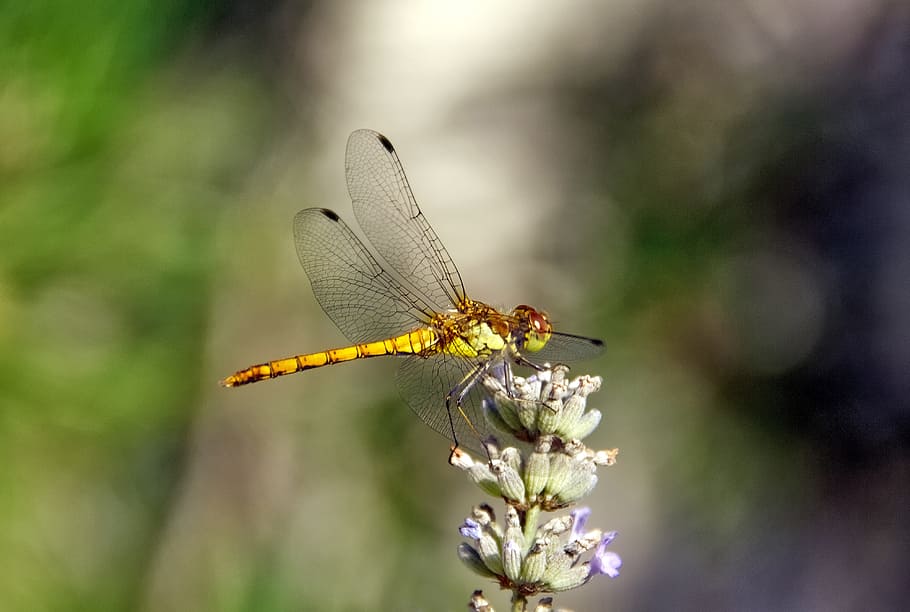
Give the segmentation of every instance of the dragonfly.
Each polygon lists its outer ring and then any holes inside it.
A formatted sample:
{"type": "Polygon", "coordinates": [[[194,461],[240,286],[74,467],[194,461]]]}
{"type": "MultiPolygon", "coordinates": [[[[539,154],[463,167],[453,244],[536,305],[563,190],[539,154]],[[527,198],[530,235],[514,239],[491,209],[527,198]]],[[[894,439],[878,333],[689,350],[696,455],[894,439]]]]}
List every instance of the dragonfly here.
{"type": "Polygon", "coordinates": [[[293,224],[297,255],[320,306],[348,340],[350,345],[259,363],[236,372],[220,381],[224,387],[235,387],[329,365],[382,356],[402,357],[396,378],[400,393],[414,412],[434,430],[451,439],[453,452],[462,444],[478,450],[492,430],[483,417],[483,385],[477,384],[486,376],[508,374],[513,364],[543,369],[542,363],[561,363],[598,356],[604,347],[601,340],[557,332],[545,312],[522,304],[507,313],[469,297],[452,258],[418,206],[400,160],[390,140],[375,130],[354,130],[347,143],[345,168],[347,185],[356,219],[384,266],[336,213],[325,208],[308,208],[296,213],[293,224]]]}

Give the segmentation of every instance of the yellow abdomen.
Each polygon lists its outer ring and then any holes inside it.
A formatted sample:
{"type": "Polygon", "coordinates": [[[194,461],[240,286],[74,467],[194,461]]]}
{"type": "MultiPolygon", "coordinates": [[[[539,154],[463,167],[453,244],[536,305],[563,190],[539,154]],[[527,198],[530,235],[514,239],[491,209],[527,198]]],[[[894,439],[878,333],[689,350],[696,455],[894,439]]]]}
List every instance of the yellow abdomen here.
{"type": "Polygon", "coordinates": [[[231,387],[238,386],[273,378],[306,370],[362,358],[401,354],[433,354],[439,350],[439,335],[432,328],[423,328],[395,337],[379,341],[354,345],[313,353],[294,356],[251,366],[237,372],[221,381],[222,386],[231,387]]]}

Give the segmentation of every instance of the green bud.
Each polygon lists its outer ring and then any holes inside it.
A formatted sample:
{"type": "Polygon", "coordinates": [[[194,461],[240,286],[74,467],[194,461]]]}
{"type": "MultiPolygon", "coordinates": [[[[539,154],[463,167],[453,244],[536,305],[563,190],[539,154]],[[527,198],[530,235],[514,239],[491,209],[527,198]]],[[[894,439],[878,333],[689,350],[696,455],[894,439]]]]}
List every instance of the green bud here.
{"type": "Polygon", "coordinates": [[[518,413],[517,412],[521,425],[521,429],[529,432],[533,434],[537,432],[537,423],[538,413],[541,405],[540,402],[533,400],[517,400],[518,413]]]}
{"type": "Polygon", "coordinates": [[[525,486],[518,472],[509,465],[502,462],[496,462],[493,468],[493,472],[496,476],[504,498],[517,503],[525,503],[525,486]]]}
{"type": "Polygon", "coordinates": [[[540,404],[538,411],[537,428],[542,435],[550,435],[556,432],[556,428],[562,418],[562,402],[557,399],[550,399],[540,404]]]}
{"type": "Polygon", "coordinates": [[[568,568],[556,575],[548,582],[549,590],[556,592],[571,590],[582,585],[587,581],[590,571],[588,564],[583,564],[568,568]]]}
{"type": "Polygon", "coordinates": [[[563,438],[569,438],[576,437],[566,432],[573,430],[578,419],[583,415],[586,404],[586,398],[573,393],[564,403],[561,418],[556,428],[557,433],[563,438]]]}
{"type": "Polygon", "coordinates": [[[543,583],[550,584],[554,580],[560,576],[571,567],[571,560],[563,551],[561,545],[554,549],[552,546],[548,547],[546,563],[546,569],[542,578],[543,583]]]}
{"type": "Polygon", "coordinates": [[[521,574],[521,579],[526,583],[535,583],[541,580],[546,568],[546,553],[544,543],[537,541],[532,547],[524,559],[521,574]]]}
{"type": "Polygon", "coordinates": [[[481,558],[477,550],[465,542],[458,545],[457,551],[459,559],[473,572],[483,577],[492,578],[496,578],[496,574],[490,570],[481,558]]]}
{"type": "Polygon", "coordinates": [[[570,477],[573,461],[570,457],[563,453],[550,454],[550,464],[547,484],[544,489],[546,493],[555,494],[564,488],[566,479],[570,477]]]}
{"type": "Polygon", "coordinates": [[[513,507],[509,505],[506,516],[506,528],[504,536],[504,542],[511,542],[515,543],[520,551],[524,553],[525,545],[525,540],[524,535],[518,515],[517,510],[513,507]]]}
{"type": "Polygon", "coordinates": [[[495,497],[502,497],[502,490],[498,478],[494,475],[487,463],[476,463],[466,470],[472,481],[488,494],[495,497]]]}
{"type": "Polygon", "coordinates": [[[514,541],[507,539],[503,545],[502,562],[505,575],[512,581],[518,581],[521,575],[522,559],[522,548],[514,541]]]}
{"type": "Polygon", "coordinates": [[[491,534],[485,532],[477,542],[479,555],[486,567],[496,575],[503,575],[503,567],[499,544],[491,534]]]}
{"type": "Polygon", "coordinates": [[[537,446],[534,451],[530,454],[525,471],[525,481],[528,499],[532,500],[538,496],[544,489],[547,483],[550,469],[550,459],[549,454],[550,446],[550,442],[549,438],[545,437],[540,439],[537,446]]]}
{"type": "Polygon", "coordinates": [[[592,433],[600,423],[602,418],[602,413],[598,410],[592,409],[575,421],[574,426],[566,430],[566,438],[583,439],[592,433]]]}
{"type": "Polygon", "coordinates": [[[514,429],[512,425],[506,421],[502,414],[505,412],[502,405],[495,402],[490,403],[484,402],[483,408],[484,418],[500,433],[508,435],[514,435],[514,429]]]}
{"type": "Polygon", "coordinates": [[[570,504],[580,499],[589,493],[593,489],[597,482],[597,477],[594,471],[595,467],[590,463],[575,462],[573,468],[569,477],[565,479],[563,488],[558,491],[554,491],[554,497],[559,500],[562,504],[570,504]]]}
{"type": "Polygon", "coordinates": [[[514,447],[507,447],[501,451],[500,459],[504,464],[509,466],[517,472],[522,472],[522,460],[523,458],[520,451],[514,447]]]}

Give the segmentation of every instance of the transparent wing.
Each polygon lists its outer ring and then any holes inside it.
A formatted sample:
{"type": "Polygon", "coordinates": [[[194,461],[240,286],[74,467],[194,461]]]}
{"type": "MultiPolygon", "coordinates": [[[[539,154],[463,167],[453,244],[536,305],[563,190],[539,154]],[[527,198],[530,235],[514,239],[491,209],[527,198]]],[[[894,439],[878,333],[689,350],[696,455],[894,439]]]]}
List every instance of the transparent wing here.
{"type": "MultiPolygon", "coordinates": [[[[397,380],[400,392],[411,408],[427,425],[451,441],[451,431],[445,401],[448,394],[459,386],[476,364],[470,360],[445,354],[428,357],[410,356],[398,367],[397,380]]],[[[476,429],[476,434],[457,410],[453,399],[451,406],[453,423],[459,444],[482,454],[483,450],[480,441],[492,432],[483,415],[482,401],[486,393],[479,379],[469,390],[462,401],[462,408],[476,429]]]]}
{"type": "Polygon", "coordinates": [[[352,343],[361,343],[399,335],[428,320],[432,313],[428,305],[385,272],[359,239],[335,213],[326,209],[312,208],[299,211],[294,220],[294,232],[296,248],[299,260],[310,281],[314,295],[325,312],[352,343]]]}
{"type": "Polygon", "coordinates": [[[415,289],[425,295],[430,305],[441,311],[460,305],[465,296],[462,280],[450,256],[419,208],[409,185],[400,161],[392,145],[385,136],[371,130],[357,130],[349,137],[346,153],[346,173],[348,188],[358,222],[375,249],[394,271],[413,285],[415,289]]]}
{"type": "Polygon", "coordinates": [[[604,351],[604,345],[601,340],[557,332],[553,332],[550,338],[541,350],[534,352],[522,352],[523,356],[535,364],[542,364],[546,362],[552,365],[589,359],[599,356],[604,351]]]}

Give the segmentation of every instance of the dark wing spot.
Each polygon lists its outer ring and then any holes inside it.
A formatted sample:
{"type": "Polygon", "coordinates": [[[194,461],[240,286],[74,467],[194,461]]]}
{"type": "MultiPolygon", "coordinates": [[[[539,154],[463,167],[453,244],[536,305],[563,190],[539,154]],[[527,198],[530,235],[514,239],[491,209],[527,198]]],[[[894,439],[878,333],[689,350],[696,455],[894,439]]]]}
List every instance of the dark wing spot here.
{"type": "Polygon", "coordinates": [[[323,209],[319,209],[322,214],[327,217],[333,221],[339,221],[340,219],[338,215],[333,211],[329,209],[323,209]]]}
{"type": "Polygon", "coordinates": [[[379,141],[388,152],[392,153],[394,152],[394,148],[392,144],[386,136],[377,133],[377,137],[379,141]]]}

